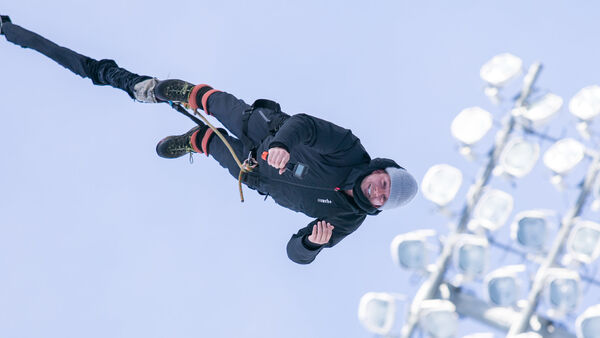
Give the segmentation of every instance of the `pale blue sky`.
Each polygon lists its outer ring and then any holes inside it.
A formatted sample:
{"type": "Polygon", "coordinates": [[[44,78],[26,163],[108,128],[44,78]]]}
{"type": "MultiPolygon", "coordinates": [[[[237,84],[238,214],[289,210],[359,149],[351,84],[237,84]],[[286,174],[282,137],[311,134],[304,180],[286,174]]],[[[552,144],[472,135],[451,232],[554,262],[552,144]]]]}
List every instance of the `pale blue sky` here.
{"type": "MultiPolygon", "coordinates": [[[[420,193],[409,206],[368,218],[358,231],[305,267],[291,263],[284,252],[289,237],[311,220],[306,216],[286,210],[246,189],[246,203],[240,204],[236,182],[212,160],[197,156],[192,166],[187,159],[165,160],[155,156],[154,144],[164,136],[186,131],[194,125],[165,105],[138,104],[118,90],[93,86],[35,52],[12,45],[2,38],[0,42],[0,143],[4,152],[0,175],[0,337],[372,337],[357,320],[358,299],[367,291],[386,291],[413,295],[420,281],[394,265],[389,254],[390,241],[397,234],[420,228],[434,228],[447,233],[447,222],[420,193]]],[[[599,5],[593,1],[371,1],[180,1],[17,1],[0,4],[0,13],[10,15],[14,22],[93,58],[114,58],[120,65],[141,74],[206,83],[251,102],[258,98],[276,99],[287,113],[307,112],[352,129],[373,157],[391,157],[412,172],[419,182],[430,165],[448,163],[462,169],[468,184],[477,172],[477,163],[470,163],[459,156],[449,130],[450,122],[461,109],[478,104],[500,118],[502,110],[491,105],[484,96],[478,68],[493,55],[509,51],[522,58],[526,65],[540,59],[545,67],[537,85],[569,100],[582,87],[600,82],[599,5]]],[[[550,173],[539,162],[533,172],[516,187],[497,177],[491,185],[517,194],[515,212],[532,208],[551,208],[563,213],[577,196],[572,191],[561,197],[547,182],[550,173]]],[[[574,120],[565,108],[549,130],[553,135],[574,134],[568,124],[574,120]]],[[[600,288],[590,288],[580,309],[600,302],[600,288]]],[[[485,330],[479,325],[462,321],[460,335],[485,330]]],[[[515,262],[514,257],[494,253],[495,266],[515,262]]],[[[508,243],[508,224],[500,231],[499,238],[508,243]]],[[[598,214],[586,211],[585,218],[598,220],[598,214]]],[[[574,186],[581,167],[568,182],[574,186]]],[[[463,200],[459,198],[451,207],[458,210],[463,200]]]]}

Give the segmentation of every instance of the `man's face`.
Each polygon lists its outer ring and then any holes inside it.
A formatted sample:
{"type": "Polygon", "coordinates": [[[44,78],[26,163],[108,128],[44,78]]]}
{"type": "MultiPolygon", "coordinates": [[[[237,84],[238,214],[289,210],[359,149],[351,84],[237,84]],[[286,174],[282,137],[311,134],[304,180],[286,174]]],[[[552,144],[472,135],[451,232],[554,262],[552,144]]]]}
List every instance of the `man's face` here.
{"type": "Polygon", "coordinates": [[[386,202],[389,197],[390,193],[390,178],[385,170],[376,170],[369,175],[365,177],[361,183],[360,187],[363,193],[369,200],[374,207],[379,208],[386,202]]]}

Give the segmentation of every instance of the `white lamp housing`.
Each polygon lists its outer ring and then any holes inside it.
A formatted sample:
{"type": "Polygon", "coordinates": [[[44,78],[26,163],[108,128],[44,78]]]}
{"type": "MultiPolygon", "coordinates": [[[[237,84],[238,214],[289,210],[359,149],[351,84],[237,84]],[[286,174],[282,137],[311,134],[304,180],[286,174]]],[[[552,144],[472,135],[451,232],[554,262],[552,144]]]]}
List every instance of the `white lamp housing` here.
{"type": "Polygon", "coordinates": [[[456,334],[458,323],[458,317],[455,306],[452,302],[446,300],[432,299],[422,301],[419,316],[419,325],[426,335],[437,338],[448,337],[452,337],[456,334]]]}
{"type": "Polygon", "coordinates": [[[476,226],[480,226],[491,231],[493,231],[504,225],[509,216],[512,211],[514,203],[513,197],[509,194],[503,191],[495,189],[490,189],[485,191],[485,192],[479,200],[473,211],[470,227],[476,226]]]}
{"type": "Polygon", "coordinates": [[[493,271],[486,276],[485,283],[487,291],[488,299],[491,303],[497,306],[508,307],[515,305],[519,299],[521,294],[521,282],[517,275],[525,270],[524,265],[513,265],[509,266],[503,267],[493,271]]]}
{"type": "Polygon", "coordinates": [[[600,112],[600,86],[596,85],[592,85],[582,89],[570,100],[569,105],[569,109],[571,113],[580,119],[584,121],[588,121],[596,117],[600,112]]]}
{"type": "Polygon", "coordinates": [[[451,132],[454,138],[467,145],[472,145],[482,139],[492,126],[493,119],[491,113],[488,112],[479,107],[471,107],[463,110],[456,116],[451,125],[451,132]]]}
{"type": "Polygon", "coordinates": [[[488,250],[489,244],[486,238],[473,235],[468,235],[466,234],[459,237],[455,245],[453,258],[456,267],[466,279],[470,279],[482,275],[485,271],[487,267],[488,255],[488,250]]]}
{"type": "Polygon", "coordinates": [[[543,161],[546,166],[557,174],[563,175],[575,167],[579,163],[581,162],[585,154],[585,146],[574,139],[570,138],[566,138],[558,141],[549,148],[545,153],[543,157],[543,161]]]}
{"type": "Polygon", "coordinates": [[[576,320],[575,324],[577,332],[577,338],[600,338],[600,304],[589,307],[585,310],[576,320]]]}
{"type": "Polygon", "coordinates": [[[423,270],[426,268],[428,261],[428,251],[426,241],[428,237],[436,236],[436,232],[431,229],[425,229],[398,235],[393,239],[390,247],[392,258],[396,264],[403,268],[411,270],[423,270]]]}
{"type": "Polygon", "coordinates": [[[555,316],[561,316],[576,309],[581,295],[579,274],[575,271],[562,268],[551,268],[546,276],[546,296],[548,303],[552,308],[555,316]]]}
{"type": "Polygon", "coordinates": [[[462,180],[462,174],[460,170],[452,166],[445,164],[437,164],[428,169],[422,181],[421,190],[424,196],[429,200],[441,207],[446,205],[453,200],[461,186],[462,180]]]}
{"type": "Polygon", "coordinates": [[[361,297],[359,305],[358,314],[359,320],[367,330],[378,334],[385,335],[389,333],[393,326],[396,313],[395,297],[386,293],[381,293],[369,292],[361,297]]]}
{"type": "Polygon", "coordinates": [[[548,93],[539,100],[531,104],[521,115],[530,122],[534,126],[540,126],[544,124],[557,114],[563,104],[563,100],[560,96],[550,93],[548,93]]]}
{"type": "Polygon", "coordinates": [[[569,235],[567,242],[567,249],[570,256],[585,264],[590,264],[600,256],[600,224],[592,221],[578,221],[569,235]]]}
{"type": "Polygon", "coordinates": [[[499,166],[502,170],[504,172],[512,176],[520,178],[529,173],[533,168],[539,157],[540,149],[539,144],[517,137],[519,138],[514,138],[509,141],[503,150],[499,158],[499,166]]]}
{"type": "Polygon", "coordinates": [[[517,214],[511,226],[511,237],[521,246],[533,252],[539,252],[544,250],[547,243],[546,243],[551,227],[552,223],[549,216],[549,212],[542,210],[532,210],[528,211],[524,211],[517,214]]]}
{"type": "Polygon", "coordinates": [[[519,75],[522,71],[522,60],[519,58],[509,53],[504,53],[495,56],[481,67],[480,72],[480,77],[492,86],[498,87],[503,85],[513,78],[519,75]]]}

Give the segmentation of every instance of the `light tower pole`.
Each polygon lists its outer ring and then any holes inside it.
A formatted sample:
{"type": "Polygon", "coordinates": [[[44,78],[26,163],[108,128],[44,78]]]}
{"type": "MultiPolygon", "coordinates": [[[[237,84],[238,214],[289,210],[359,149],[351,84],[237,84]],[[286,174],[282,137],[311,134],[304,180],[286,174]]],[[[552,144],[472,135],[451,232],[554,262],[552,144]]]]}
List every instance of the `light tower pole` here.
{"type": "MultiPolygon", "coordinates": [[[[464,233],[471,216],[473,209],[481,197],[484,188],[488,183],[493,171],[515,125],[515,118],[512,113],[503,126],[490,153],[486,167],[475,183],[471,186],[456,229],[444,246],[441,254],[435,263],[435,267],[427,279],[421,286],[414,297],[409,309],[408,319],[401,330],[401,336],[405,338],[411,337],[418,322],[421,302],[434,297],[440,286],[451,259],[455,244],[454,238],[459,234],[464,233]]],[[[540,62],[535,62],[529,69],[523,81],[523,86],[519,97],[515,103],[515,108],[521,108],[527,99],[542,67],[540,62]]]]}

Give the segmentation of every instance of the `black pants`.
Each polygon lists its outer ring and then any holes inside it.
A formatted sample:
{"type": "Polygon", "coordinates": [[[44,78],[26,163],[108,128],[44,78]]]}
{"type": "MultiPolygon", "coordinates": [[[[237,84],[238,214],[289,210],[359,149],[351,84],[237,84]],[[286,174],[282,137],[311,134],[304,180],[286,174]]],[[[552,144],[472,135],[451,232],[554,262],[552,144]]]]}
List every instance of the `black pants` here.
{"type": "MultiPolygon", "coordinates": [[[[148,76],[141,76],[119,67],[114,60],[104,59],[99,61],[77,53],[67,48],[60,46],[37,34],[12,23],[5,23],[1,28],[7,40],[24,48],[31,48],[45,55],[76,74],[84,78],[90,78],[95,85],[107,85],[123,90],[128,93],[134,99],[133,88],[137,83],[152,77],[148,76]]],[[[250,106],[245,102],[226,92],[215,92],[208,98],[207,107],[211,114],[219,120],[234,136],[225,136],[241,161],[246,158],[250,149],[241,142],[243,125],[242,115],[250,106]]],[[[214,136],[208,146],[210,155],[212,156],[237,179],[239,172],[239,168],[228,149],[219,137],[214,136]]],[[[252,114],[248,122],[248,131],[247,136],[256,144],[260,144],[263,139],[270,134],[267,121],[278,117],[270,116],[267,111],[266,114],[252,114]]]]}
{"type": "Polygon", "coordinates": [[[148,76],[141,76],[118,67],[115,61],[104,59],[99,61],[77,53],[64,47],[59,46],[52,42],[37,34],[12,23],[5,23],[1,28],[7,39],[7,40],[24,48],[31,48],[45,55],[76,74],[84,78],[90,78],[95,85],[107,85],[124,90],[133,98],[133,86],[139,82],[151,78],[148,76]]]}

